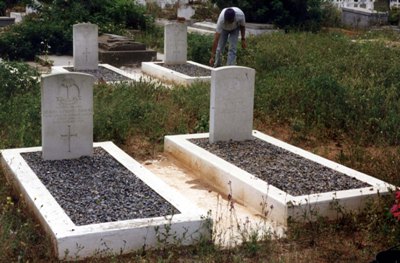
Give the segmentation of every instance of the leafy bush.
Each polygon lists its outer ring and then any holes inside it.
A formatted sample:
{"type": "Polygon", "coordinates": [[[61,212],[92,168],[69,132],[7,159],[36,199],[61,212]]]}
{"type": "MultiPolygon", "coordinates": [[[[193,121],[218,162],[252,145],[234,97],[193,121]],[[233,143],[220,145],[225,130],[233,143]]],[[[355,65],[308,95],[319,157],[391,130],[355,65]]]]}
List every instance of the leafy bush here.
{"type": "Polygon", "coordinates": [[[192,60],[199,63],[203,64],[208,65],[213,38],[212,36],[196,34],[197,33],[190,33],[189,32],[187,42],[188,40],[188,60],[192,60]]]}
{"type": "Polygon", "coordinates": [[[236,6],[242,9],[246,16],[246,20],[249,22],[262,23],[273,23],[285,29],[297,28],[314,31],[318,30],[320,27],[322,15],[321,4],[323,0],[272,0],[268,1],[258,0],[254,1],[246,0],[212,0],[220,9],[232,6],[236,6]]]}
{"type": "Polygon", "coordinates": [[[29,60],[41,53],[42,49],[41,42],[44,42],[51,46],[50,53],[55,54],[63,54],[72,53],[72,28],[73,24],[85,22],[90,22],[98,25],[100,33],[105,32],[122,33],[125,28],[145,29],[153,27],[155,21],[152,17],[145,14],[145,8],[138,4],[133,0],[120,0],[116,1],[110,0],[94,0],[86,1],[70,0],[66,1],[62,0],[57,0],[53,1],[43,1],[41,6],[37,6],[39,13],[30,15],[21,23],[10,27],[7,31],[0,35],[0,56],[12,59],[24,59],[29,60]]]}
{"type": "Polygon", "coordinates": [[[10,30],[3,33],[0,37],[0,53],[2,57],[12,60],[24,59],[25,60],[32,60],[35,56],[44,52],[44,43],[50,47],[48,51],[53,54],[65,54],[72,53],[72,30],[65,30],[62,24],[51,23],[47,23],[33,19],[27,18],[24,23],[20,23],[13,26],[10,30]]]}
{"type": "Polygon", "coordinates": [[[392,25],[399,25],[400,23],[399,24],[400,18],[400,8],[394,8],[390,9],[389,13],[388,22],[392,25]]]}

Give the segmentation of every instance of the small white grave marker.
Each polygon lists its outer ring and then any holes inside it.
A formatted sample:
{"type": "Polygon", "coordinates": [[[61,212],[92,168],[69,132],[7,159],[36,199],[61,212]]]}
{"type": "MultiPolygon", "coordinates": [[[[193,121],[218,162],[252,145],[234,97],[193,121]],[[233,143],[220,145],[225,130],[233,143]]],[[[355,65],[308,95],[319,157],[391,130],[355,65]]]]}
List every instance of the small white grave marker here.
{"type": "Polygon", "coordinates": [[[187,26],[183,23],[171,23],[165,25],[164,32],[164,63],[169,64],[185,64],[187,60],[187,26]]]}
{"type": "Polygon", "coordinates": [[[92,75],[80,73],[62,73],[60,74],[53,74],[43,77],[41,81],[41,101],[42,123],[42,155],[44,160],[54,160],[78,158],[82,156],[91,156],[93,151],[93,86],[95,79],[92,75]]]}
{"type": "Polygon", "coordinates": [[[219,141],[226,141],[230,140],[239,141],[252,139],[253,117],[254,94],[255,74],[255,70],[251,68],[236,66],[228,66],[215,69],[211,74],[210,118],[210,132],[209,139],[211,143],[219,141]]]}
{"type": "Polygon", "coordinates": [[[82,23],[73,25],[73,52],[74,70],[98,70],[98,26],[94,24],[88,23],[82,23]]]}

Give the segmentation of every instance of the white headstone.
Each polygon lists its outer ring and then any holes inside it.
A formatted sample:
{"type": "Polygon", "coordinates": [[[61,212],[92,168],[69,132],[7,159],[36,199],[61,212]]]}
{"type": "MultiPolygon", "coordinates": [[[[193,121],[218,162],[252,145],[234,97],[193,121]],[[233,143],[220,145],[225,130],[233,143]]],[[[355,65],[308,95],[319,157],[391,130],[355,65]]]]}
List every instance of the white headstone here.
{"type": "Polygon", "coordinates": [[[251,68],[236,66],[219,67],[211,72],[210,119],[210,132],[209,139],[211,143],[219,141],[227,141],[229,140],[240,141],[252,139],[253,117],[254,96],[255,74],[255,70],[251,68]]]}
{"type": "Polygon", "coordinates": [[[94,24],[88,23],[82,23],[73,25],[73,52],[74,70],[98,70],[98,26],[94,24]]]}
{"type": "Polygon", "coordinates": [[[92,75],[81,73],[59,73],[42,77],[41,84],[41,101],[42,123],[42,157],[46,160],[54,160],[78,158],[82,156],[91,156],[93,151],[93,85],[96,79],[92,75]]]}
{"type": "Polygon", "coordinates": [[[184,23],[180,23],[170,23],[165,25],[164,32],[164,63],[169,64],[182,64],[186,63],[187,59],[187,27],[184,23]]]}

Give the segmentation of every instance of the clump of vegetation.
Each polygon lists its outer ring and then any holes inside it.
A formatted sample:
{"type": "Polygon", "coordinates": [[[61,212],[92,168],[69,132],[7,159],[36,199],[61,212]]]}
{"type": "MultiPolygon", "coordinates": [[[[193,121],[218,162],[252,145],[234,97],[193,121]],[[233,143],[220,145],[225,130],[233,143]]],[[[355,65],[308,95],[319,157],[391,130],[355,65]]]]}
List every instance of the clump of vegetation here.
{"type": "Polygon", "coordinates": [[[316,31],[320,30],[323,14],[322,6],[323,0],[295,1],[297,0],[278,0],[266,1],[258,0],[254,1],[246,0],[211,0],[221,9],[227,7],[236,6],[242,9],[246,16],[246,21],[256,23],[271,23],[286,29],[298,29],[316,31]]]}
{"type": "Polygon", "coordinates": [[[0,90],[0,149],[27,146],[36,146],[40,144],[40,98],[39,73],[35,70],[31,68],[26,64],[15,62],[0,62],[0,79],[2,84],[0,90]]]}
{"type": "Polygon", "coordinates": [[[99,25],[99,33],[105,32],[120,33],[127,29],[148,29],[154,27],[154,19],[151,15],[147,15],[145,7],[139,4],[134,0],[120,0],[116,1],[110,0],[93,0],[87,1],[69,0],[67,1],[61,0],[55,1],[42,1],[41,5],[35,7],[39,12],[31,14],[24,19],[22,23],[11,26],[4,32],[0,36],[0,56],[10,60],[31,60],[41,52],[40,42],[46,42],[52,48],[48,51],[54,54],[72,54],[72,28],[73,24],[88,22],[99,25]]]}
{"type": "Polygon", "coordinates": [[[370,144],[398,145],[400,138],[399,128],[400,122],[396,116],[400,115],[399,100],[399,88],[397,80],[400,64],[395,58],[400,55],[400,49],[386,44],[392,42],[392,34],[385,39],[367,33],[364,37],[369,39],[352,39],[341,33],[314,34],[308,33],[301,33],[285,34],[277,33],[249,39],[249,49],[245,56],[239,57],[240,64],[255,68],[257,72],[255,104],[255,110],[261,112],[282,123],[288,123],[299,132],[323,138],[335,139],[341,134],[345,134],[353,140],[370,144]]]}

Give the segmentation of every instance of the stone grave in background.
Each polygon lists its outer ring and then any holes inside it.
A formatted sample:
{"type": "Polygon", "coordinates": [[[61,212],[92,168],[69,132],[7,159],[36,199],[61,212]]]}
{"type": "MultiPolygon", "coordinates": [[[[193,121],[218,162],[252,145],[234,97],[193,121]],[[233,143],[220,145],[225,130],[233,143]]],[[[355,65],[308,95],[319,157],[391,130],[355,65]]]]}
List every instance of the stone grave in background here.
{"type": "Polygon", "coordinates": [[[164,30],[164,63],[168,65],[184,64],[187,60],[187,27],[185,24],[177,22],[179,23],[170,23],[165,25],[164,30]]]}
{"type": "Polygon", "coordinates": [[[370,10],[365,8],[355,7],[341,7],[341,22],[345,25],[350,26],[354,28],[368,28],[372,26],[380,26],[388,24],[388,12],[379,12],[375,10],[370,10]]]}
{"type": "Polygon", "coordinates": [[[98,37],[98,26],[94,24],[88,23],[82,23],[73,25],[73,62],[75,70],[97,70],[99,61],[98,56],[98,43],[97,45],[98,37]]]}
{"type": "Polygon", "coordinates": [[[211,71],[214,68],[191,61],[187,61],[187,27],[185,24],[176,22],[165,24],[164,31],[164,61],[160,62],[143,62],[141,68],[144,73],[157,78],[165,82],[173,83],[183,85],[189,85],[195,82],[200,81],[209,82],[211,78],[211,71]]]}
{"type": "Polygon", "coordinates": [[[1,163],[7,179],[15,188],[18,196],[22,198],[50,238],[54,254],[61,260],[82,260],[88,257],[99,257],[123,254],[159,246],[159,235],[165,236],[165,245],[181,240],[181,245],[189,245],[210,238],[210,224],[206,218],[207,212],[199,209],[111,142],[93,143],[93,76],[80,73],[59,73],[42,77],[42,147],[19,148],[1,150],[1,163]]]}
{"type": "Polygon", "coordinates": [[[15,19],[14,17],[0,16],[0,27],[3,27],[14,24],[15,23],[15,19]]]}
{"type": "Polygon", "coordinates": [[[68,74],[56,74],[43,77],[41,83],[41,98],[42,120],[42,143],[43,151],[42,155],[45,160],[55,160],[77,158],[84,156],[92,156],[93,148],[93,86],[95,79],[92,75],[80,73],[70,73],[68,74]]]}
{"type": "Polygon", "coordinates": [[[109,64],[99,64],[98,28],[98,26],[90,23],[82,23],[73,25],[73,66],[69,65],[53,66],[51,72],[54,73],[81,72],[94,75],[99,82],[114,82],[136,80],[135,76],[125,72],[109,64]]]}
{"type": "Polygon", "coordinates": [[[234,200],[254,209],[276,224],[286,226],[289,218],[296,220],[316,220],[318,216],[334,218],[338,215],[335,207],[339,206],[348,211],[358,212],[372,198],[376,198],[380,195],[388,193],[396,187],[382,181],[311,153],[281,141],[252,129],[254,89],[255,74],[253,69],[234,66],[228,66],[215,69],[212,73],[211,82],[210,121],[210,133],[165,136],[164,145],[164,151],[174,157],[183,164],[192,169],[210,184],[217,188],[219,193],[224,194],[229,193],[234,200]]]}
{"type": "Polygon", "coordinates": [[[103,34],[98,38],[99,50],[99,60],[103,63],[109,64],[117,67],[126,66],[130,66],[139,64],[145,61],[155,61],[157,58],[157,52],[153,50],[146,49],[146,45],[142,43],[136,42],[134,40],[124,36],[115,35],[111,34],[103,34]]]}

